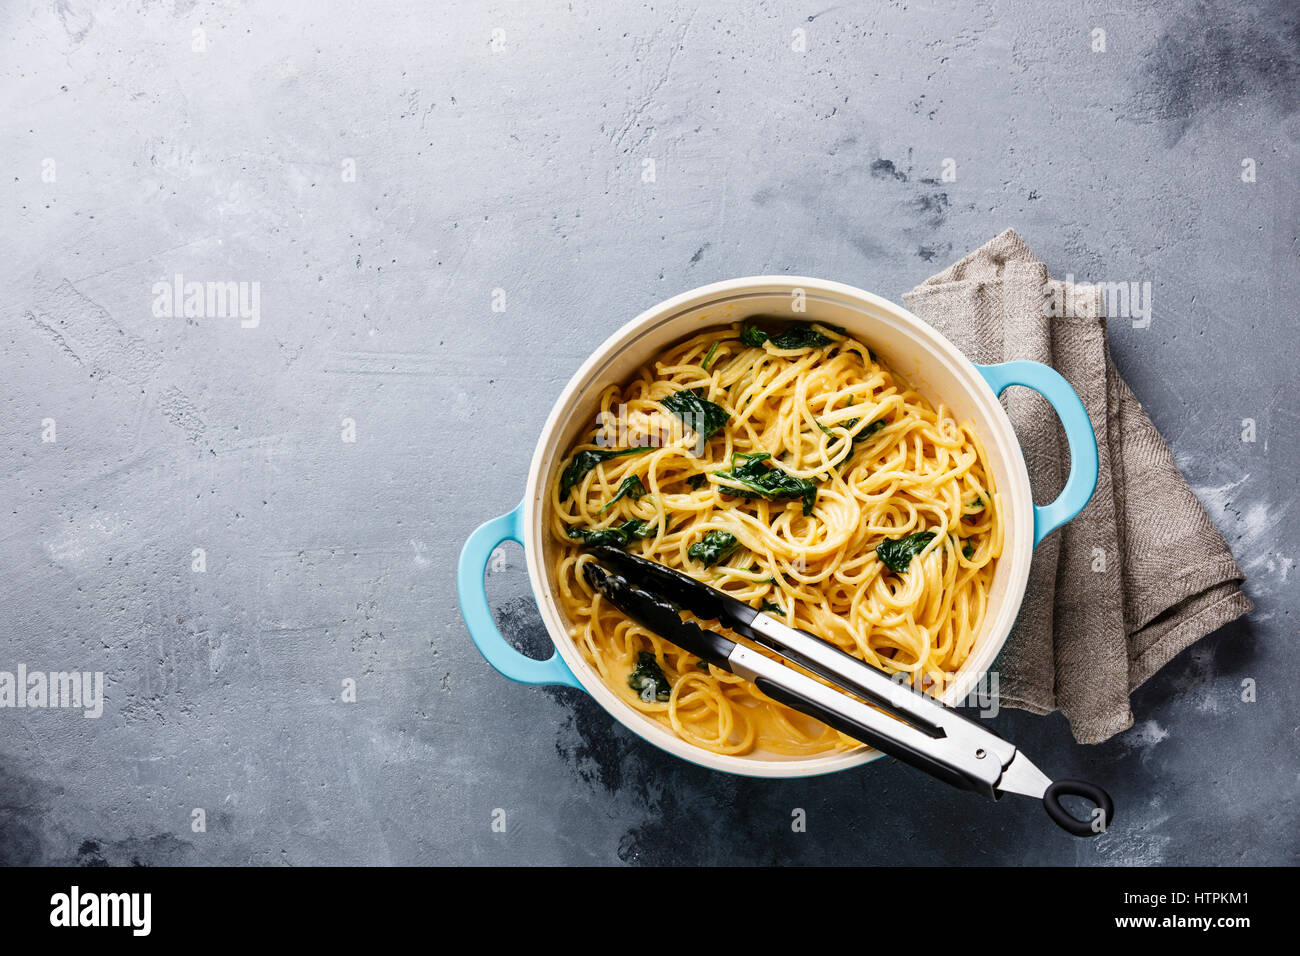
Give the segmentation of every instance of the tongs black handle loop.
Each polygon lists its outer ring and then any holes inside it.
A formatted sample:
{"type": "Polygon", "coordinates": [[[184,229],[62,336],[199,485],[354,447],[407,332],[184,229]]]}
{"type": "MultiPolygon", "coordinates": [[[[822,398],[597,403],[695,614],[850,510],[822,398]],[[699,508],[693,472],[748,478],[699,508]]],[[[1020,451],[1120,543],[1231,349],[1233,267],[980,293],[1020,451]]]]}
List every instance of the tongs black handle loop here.
{"type": "Polygon", "coordinates": [[[1064,779],[1050,784],[1043,796],[1043,804],[1048,816],[1059,826],[1076,837],[1088,837],[1097,836],[1104,832],[1113,819],[1114,809],[1113,800],[1104,789],[1087,781],[1064,779]],[[1081,820],[1068,811],[1061,803],[1061,796],[1077,796],[1090,800],[1101,812],[1099,816],[1094,809],[1089,820],[1081,820]]]}

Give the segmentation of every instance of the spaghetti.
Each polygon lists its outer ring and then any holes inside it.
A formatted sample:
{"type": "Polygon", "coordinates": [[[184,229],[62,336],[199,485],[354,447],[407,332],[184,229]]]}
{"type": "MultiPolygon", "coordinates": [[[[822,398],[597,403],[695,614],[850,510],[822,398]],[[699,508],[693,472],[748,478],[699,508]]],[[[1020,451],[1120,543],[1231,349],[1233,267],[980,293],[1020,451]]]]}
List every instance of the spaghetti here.
{"type": "Polygon", "coordinates": [[[550,531],[557,543],[554,576],[576,646],[618,696],[689,742],[714,753],[808,755],[860,746],[858,742],[769,699],[749,682],[710,666],[623,616],[583,581],[584,543],[612,543],[691,575],[922,688],[941,689],[958,671],[980,633],[1003,536],[999,499],[979,437],[879,363],[867,346],[829,325],[803,324],[768,333],[748,322],[710,329],[668,348],[624,384],[605,389],[591,440],[574,447],[551,490],[550,531]]]}

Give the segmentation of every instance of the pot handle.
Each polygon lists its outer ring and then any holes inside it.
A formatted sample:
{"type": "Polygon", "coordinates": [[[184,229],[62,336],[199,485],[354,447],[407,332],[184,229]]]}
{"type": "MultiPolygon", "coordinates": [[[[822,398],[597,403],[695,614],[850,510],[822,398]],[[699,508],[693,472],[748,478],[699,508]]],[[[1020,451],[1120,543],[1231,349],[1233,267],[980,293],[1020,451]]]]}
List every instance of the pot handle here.
{"type": "Polygon", "coordinates": [[[460,555],[457,578],[459,602],[469,634],[483,657],[502,675],[512,680],[531,685],[562,685],[584,689],[557,652],[544,661],[526,656],[508,644],[494,622],[486,594],[485,573],[490,556],[501,543],[512,540],[522,545],[523,502],[513,511],[489,520],[476,529],[467,540],[460,555]]]}
{"type": "Polygon", "coordinates": [[[1056,500],[1047,505],[1034,505],[1034,546],[1041,542],[1045,536],[1074,518],[1087,504],[1096,489],[1099,465],[1096,438],[1085,407],[1076,392],[1056,370],[1044,364],[1032,361],[1021,360],[992,365],[975,365],[997,396],[1012,384],[1026,386],[1040,393],[1054,408],[1064,429],[1070,454],[1070,470],[1065,486],[1056,500]]]}

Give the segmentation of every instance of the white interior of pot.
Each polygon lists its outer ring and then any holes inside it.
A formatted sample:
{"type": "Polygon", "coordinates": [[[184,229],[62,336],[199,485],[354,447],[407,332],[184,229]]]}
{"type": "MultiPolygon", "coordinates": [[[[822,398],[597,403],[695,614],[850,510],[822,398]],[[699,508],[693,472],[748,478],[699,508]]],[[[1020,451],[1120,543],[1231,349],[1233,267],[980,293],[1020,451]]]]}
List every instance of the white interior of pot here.
{"type": "MultiPolygon", "coordinates": [[[[657,317],[643,315],[612,336],[580,370],[549,419],[533,462],[526,519],[530,573],[543,617],[562,657],[593,696],[628,727],[655,744],[692,761],[731,772],[767,776],[800,776],[837,770],[873,759],[878,753],[867,747],[831,756],[793,757],[757,751],[745,756],[715,755],[682,741],[667,728],[618,699],[567,637],[569,623],[558,605],[549,578],[557,546],[546,531],[547,490],[557,479],[567,450],[593,430],[600,392],[610,384],[620,384],[664,348],[711,326],[728,324],[760,313],[802,321],[822,321],[842,327],[869,346],[884,363],[935,404],[946,406],[960,422],[972,422],[984,443],[1003,504],[1006,537],[990,596],[990,611],[971,654],[942,699],[951,704],[965,697],[992,663],[1014,620],[1027,579],[1032,540],[1032,503],[1022,457],[1008,420],[972,366],[956,357],[952,346],[895,305],[831,283],[807,283],[805,312],[793,313],[791,290],[805,280],[772,280],[697,297],[683,296],[664,306],[657,317]]],[[[734,287],[739,283],[721,283],[715,288],[734,287]]]]}

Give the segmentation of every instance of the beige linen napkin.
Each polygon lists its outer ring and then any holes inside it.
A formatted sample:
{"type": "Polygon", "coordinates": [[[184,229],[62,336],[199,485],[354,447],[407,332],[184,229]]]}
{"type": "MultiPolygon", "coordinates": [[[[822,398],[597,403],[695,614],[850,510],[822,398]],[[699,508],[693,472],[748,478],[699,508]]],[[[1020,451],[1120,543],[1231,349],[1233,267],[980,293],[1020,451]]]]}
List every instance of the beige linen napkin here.
{"type": "MultiPolygon", "coordinates": [[[[1028,588],[1016,624],[995,665],[1001,703],[1042,714],[1061,709],[1080,743],[1099,743],[1133,725],[1129,694],[1185,647],[1253,608],[1240,586],[1244,578],[1227,545],[1175,465],[1172,454],[1117,371],[1109,353],[1101,291],[1055,281],[1015,231],[1009,230],[905,295],[905,305],[979,364],[1028,359],[1054,366],[1083,399],[1099,443],[1100,471],[1096,493],[1081,515],[1043,541],[1034,553],[1028,588]]],[[[1059,422],[1047,401],[1024,388],[1004,393],[1004,404],[1020,440],[1037,502],[1051,500],[1063,485],[1069,455],[1059,422]]]]}

